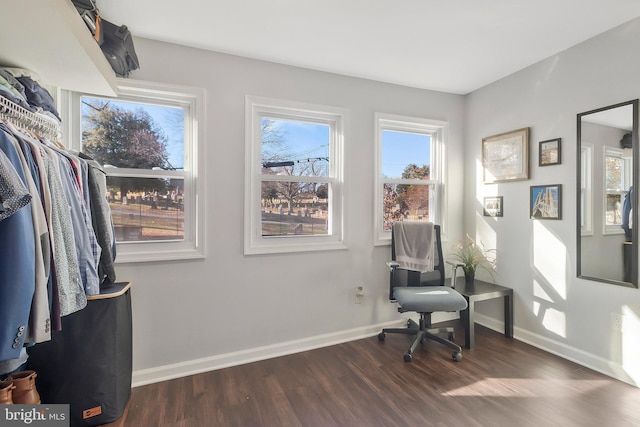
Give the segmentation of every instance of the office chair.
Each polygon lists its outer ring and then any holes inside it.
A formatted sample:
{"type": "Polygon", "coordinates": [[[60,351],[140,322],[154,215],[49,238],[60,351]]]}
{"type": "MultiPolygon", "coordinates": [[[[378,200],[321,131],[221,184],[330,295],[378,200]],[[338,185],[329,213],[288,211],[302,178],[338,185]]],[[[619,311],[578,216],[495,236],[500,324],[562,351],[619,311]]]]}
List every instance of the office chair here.
{"type": "MultiPolygon", "coordinates": [[[[420,316],[419,324],[412,319],[407,320],[407,328],[385,328],[378,335],[379,341],[385,341],[386,333],[398,333],[408,335],[415,335],[414,341],[404,355],[404,360],[408,362],[412,361],[414,349],[426,339],[431,339],[447,346],[454,350],[452,356],[454,361],[462,360],[461,347],[454,343],[454,331],[453,327],[439,328],[431,328],[431,312],[449,312],[467,309],[467,302],[463,296],[452,288],[444,286],[445,278],[445,270],[442,251],[440,226],[429,223],[406,223],[398,222],[393,224],[392,235],[392,261],[387,263],[390,269],[390,286],[389,299],[397,303],[399,312],[417,312],[420,316]],[[414,230],[418,227],[433,227],[432,238],[434,247],[431,251],[433,258],[433,271],[425,272],[415,271],[402,268],[400,263],[396,259],[396,240],[404,227],[405,231],[414,230]],[[438,333],[448,333],[448,339],[442,338],[438,333]]],[[[424,235],[422,232],[414,235],[424,235]]]]}

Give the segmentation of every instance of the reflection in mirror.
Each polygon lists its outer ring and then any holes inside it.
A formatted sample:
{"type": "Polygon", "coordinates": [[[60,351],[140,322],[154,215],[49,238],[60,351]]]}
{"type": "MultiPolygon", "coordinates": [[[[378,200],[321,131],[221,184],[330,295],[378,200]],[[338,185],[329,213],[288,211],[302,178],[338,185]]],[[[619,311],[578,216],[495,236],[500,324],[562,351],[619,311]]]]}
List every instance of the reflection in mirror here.
{"type": "Polygon", "coordinates": [[[637,223],[636,201],[633,196],[633,188],[637,187],[638,173],[637,169],[638,149],[638,100],[631,101],[578,114],[577,119],[578,164],[577,183],[577,224],[577,275],[582,278],[627,286],[638,287],[638,270],[637,266],[638,252],[638,232],[632,226],[637,223]]]}

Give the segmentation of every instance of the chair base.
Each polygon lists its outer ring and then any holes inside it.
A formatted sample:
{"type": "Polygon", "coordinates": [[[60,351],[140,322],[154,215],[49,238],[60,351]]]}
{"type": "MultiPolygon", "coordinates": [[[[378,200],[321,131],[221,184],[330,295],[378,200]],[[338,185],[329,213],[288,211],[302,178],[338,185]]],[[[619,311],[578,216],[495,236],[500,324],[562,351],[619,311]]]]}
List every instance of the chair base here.
{"type": "Polygon", "coordinates": [[[397,333],[407,335],[414,335],[416,336],[410,347],[404,355],[404,360],[409,363],[413,357],[413,353],[419,344],[421,344],[426,338],[440,343],[454,350],[452,357],[454,361],[462,361],[462,348],[450,340],[454,339],[454,328],[450,327],[440,328],[429,328],[430,324],[430,313],[421,313],[420,325],[410,318],[407,323],[408,328],[385,328],[378,334],[378,339],[384,342],[386,333],[397,333]],[[436,334],[448,332],[448,340],[436,334]]]}

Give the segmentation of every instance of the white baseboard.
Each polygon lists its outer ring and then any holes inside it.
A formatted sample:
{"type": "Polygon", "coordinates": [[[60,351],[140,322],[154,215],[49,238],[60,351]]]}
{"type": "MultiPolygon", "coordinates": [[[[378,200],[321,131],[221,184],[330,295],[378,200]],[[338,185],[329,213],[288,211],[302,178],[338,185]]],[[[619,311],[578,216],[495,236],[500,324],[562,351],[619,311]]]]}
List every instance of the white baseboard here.
{"type": "MultiPolygon", "coordinates": [[[[229,367],[320,348],[377,335],[383,327],[397,327],[405,323],[405,319],[321,335],[250,349],[141,370],[133,371],[132,386],[135,387],[229,367]]],[[[598,372],[629,384],[638,387],[640,384],[627,374],[621,365],[534,333],[514,327],[514,338],[518,340],[598,372]]],[[[504,329],[504,322],[476,313],[476,323],[502,333],[504,329]]],[[[439,321],[449,320],[450,315],[436,320],[439,321]]]]}
{"type": "Polygon", "coordinates": [[[383,327],[396,327],[404,323],[404,319],[379,324],[326,334],[234,352],[162,366],[134,371],[132,377],[132,386],[135,387],[210,371],[296,353],[333,345],[377,335],[383,327]]]}
{"type": "MultiPolygon", "coordinates": [[[[621,365],[611,361],[576,348],[520,328],[514,327],[514,338],[528,344],[603,374],[637,387],[639,388],[640,384],[627,374],[621,365]]],[[[504,323],[484,315],[476,313],[475,321],[479,324],[493,330],[504,333],[504,323]]]]}

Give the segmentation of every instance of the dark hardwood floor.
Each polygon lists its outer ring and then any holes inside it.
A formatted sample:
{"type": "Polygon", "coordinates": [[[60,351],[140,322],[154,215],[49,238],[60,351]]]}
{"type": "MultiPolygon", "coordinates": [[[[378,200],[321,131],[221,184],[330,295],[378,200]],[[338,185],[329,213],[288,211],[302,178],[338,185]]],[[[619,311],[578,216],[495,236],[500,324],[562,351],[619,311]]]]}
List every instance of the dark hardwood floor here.
{"type": "MultiPolygon", "coordinates": [[[[270,427],[299,426],[309,427],[332,426],[596,426],[640,426],[640,389],[610,378],[480,326],[476,326],[476,347],[472,350],[463,350],[464,360],[453,363],[450,350],[434,342],[426,342],[415,351],[413,362],[405,363],[402,356],[409,344],[409,337],[389,333],[384,344],[374,337],[320,349],[135,388],[126,410],[119,420],[107,425],[113,427],[135,426],[220,427],[266,426],[270,427]]],[[[456,326],[457,342],[465,336],[459,322],[452,322],[456,326]]]]}

